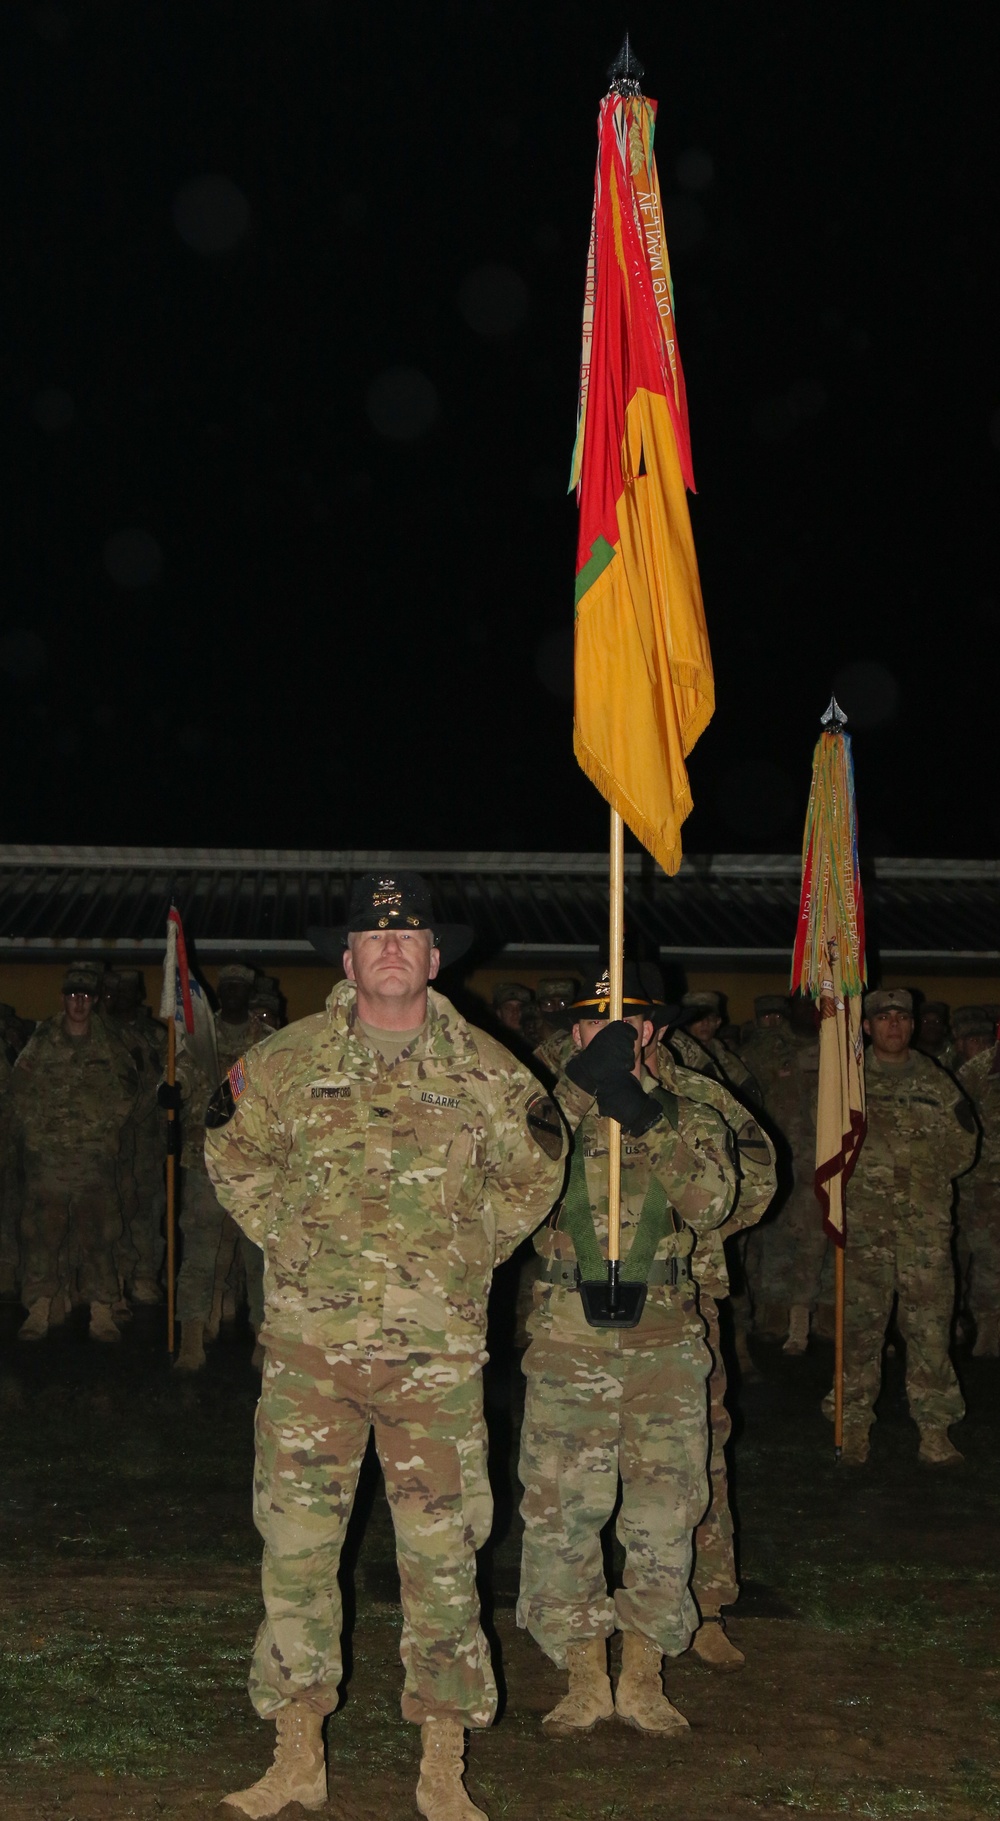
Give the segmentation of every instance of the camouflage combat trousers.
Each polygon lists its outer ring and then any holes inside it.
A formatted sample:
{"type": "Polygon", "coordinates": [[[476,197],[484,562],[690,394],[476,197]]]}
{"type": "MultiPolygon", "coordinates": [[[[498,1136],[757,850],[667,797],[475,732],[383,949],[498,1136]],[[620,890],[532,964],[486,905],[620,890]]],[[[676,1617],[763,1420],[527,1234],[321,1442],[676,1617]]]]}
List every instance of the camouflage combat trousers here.
{"type": "Polygon", "coordinates": [[[266,1618],[257,1635],[249,1686],[254,1707],[266,1718],[296,1698],[325,1714],[336,1709],[342,1672],[339,1561],[369,1434],[373,1429],[395,1530],[403,1612],[401,1655],[405,1670],[402,1717],[419,1724],[429,1717],[452,1717],[471,1729],[490,1726],[498,1699],[488,1645],[481,1628],[475,1555],[492,1528],[492,1500],[487,1473],[480,1365],[468,1359],[416,1355],[403,1360],[341,1358],[309,1347],[267,1351],[256,1421],[254,1520],[264,1540],[262,1584],[266,1618]]]}
{"type": "Polygon", "coordinates": [[[706,1340],[713,1360],[708,1382],[710,1504],[708,1510],[695,1532],[692,1589],[701,1615],[717,1615],[721,1608],[735,1603],[740,1593],[735,1564],[733,1521],[729,1502],[726,1448],[733,1427],[726,1403],[727,1374],[721,1349],[718,1302],[703,1290],[699,1295],[699,1308],[706,1325],[706,1340]]]}
{"type": "Polygon", "coordinates": [[[631,1352],[533,1342],[524,1357],[527,1391],[518,1473],[525,1491],[521,1508],[525,1527],[517,1619],[555,1663],[564,1664],[567,1645],[618,1629],[645,1634],[671,1657],[685,1651],[699,1619],[690,1590],[693,1532],[708,1506],[708,1437],[706,1383],[711,1362],[699,1325],[673,1346],[631,1352]],[[623,1490],[616,1528],[626,1553],[624,1586],[610,1595],[606,1582],[600,1532],[614,1514],[620,1477],[623,1490]]]}
{"type": "Polygon", "coordinates": [[[850,1227],[845,1267],[844,1353],[844,1430],[868,1432],[880,1387],[885,1334],[896,1297],[896,1323],[906,1346],[906,1389],[911,1414],[920,1429],[946,1427],[962,1419],[966,1407],[948,1351],[955,1298],[955,1283],[947,1232],[901,1232],[869,1246],[850,1239],[850,1227]]]}
{"type": "Polygon", "coordinates": [[[127,1284],[137,1277],[156,1281],[164,1256],[163,1220],[165,1208],[165,1135],[158,1115],[136,1126],[129,1122],[123,1129],[118,1169],[123,1216],[123,1234],[119,1249],[120,1273],[127,1284]]]}
{"type": "Polygon", "coordinates": [[[0,1128],[0,1269],[9,1284],[19,1278],[19,1237],[21,1198],[20,1172],[16,1145],[7,1128],[0,1128]]]}
{"type": "Polygon", "coordinates": [[[69,1293],[75,1284],[81,1301],[113,1305],[119,1297],[116,1248],[123,1229],[114,1158],[73,1157],[65,1159],[25,1155],[25,1191],[21,1222],[21,1300],[29,1307],[38,1299],[69,1293]]]}
{"type": "Polygon", "coordinates": [[[207,1322],[212,1312],[217,1266],[221,1247],[227,1247],[227,1270],[238,1244],[239,1229],[219,1203],[207,1174],[203,1169],[183,1167],[181,1171],[180,1226],[183,1242],[182,1262],[177,1285],[177,1317],[183,1322],[189,1320],[207,1322]]]}
{"type": "Polygon", "coordinates": [[[979,1180],[978,1171],[969,1183],[961,1182],[958,1216],[958,1250],[965,1297],[969,1311],[977,1321],[1000,1312],[1000,1184],[979,1180]]]}

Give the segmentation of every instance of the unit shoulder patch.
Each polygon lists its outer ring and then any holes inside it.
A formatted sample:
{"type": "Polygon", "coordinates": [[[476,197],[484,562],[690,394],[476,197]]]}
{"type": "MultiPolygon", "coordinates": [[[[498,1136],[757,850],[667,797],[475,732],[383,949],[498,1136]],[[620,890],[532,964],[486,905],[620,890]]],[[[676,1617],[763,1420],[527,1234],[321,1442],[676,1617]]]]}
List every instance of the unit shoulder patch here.
{"type": "Polygon", "coordinates": [[[539,1094],[529,1102],[526,1117],[530,1135],[548,1157],[555,1160],[562,1156],[565,1145],[565,1131],[557,1104],[551,1097],[539,1094]]]}

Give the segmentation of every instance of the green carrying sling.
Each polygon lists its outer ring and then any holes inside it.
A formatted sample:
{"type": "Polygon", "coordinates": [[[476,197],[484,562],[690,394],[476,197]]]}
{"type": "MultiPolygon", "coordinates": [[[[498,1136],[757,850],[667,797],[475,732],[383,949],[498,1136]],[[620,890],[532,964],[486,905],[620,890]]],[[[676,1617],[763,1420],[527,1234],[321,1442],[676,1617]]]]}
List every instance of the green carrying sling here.
{"type": "MultiPolygon", "coordinates": [[[[607,1273],[607,1262],[598,1243],[587,1183],[583,1148],[577,1135],[571,1157],[568,1184],[557,1227],[568,1233],[573,1243],[581,1278],[588,1281],[603,1280],[607,1273]]],[[[629,1253],[620,1266],[621,1280],[631,1282],[648,1282],[649,1271],[660,1243],[668,1234],[678,1231],[679,1225],[668,1197],[656,1174],[651,1177],[629,1253]]],[[[678,1097],[657,1086],[650,1092],[662,1107],[671,1126],[676,1132],[678,1125],[678,1097]]]]}

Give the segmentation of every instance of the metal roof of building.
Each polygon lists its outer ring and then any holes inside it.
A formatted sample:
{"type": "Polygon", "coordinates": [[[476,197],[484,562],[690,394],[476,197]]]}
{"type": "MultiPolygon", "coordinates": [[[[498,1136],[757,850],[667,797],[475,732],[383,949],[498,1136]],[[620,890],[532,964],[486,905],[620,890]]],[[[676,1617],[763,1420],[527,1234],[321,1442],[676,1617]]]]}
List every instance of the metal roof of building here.
{"type": "MultiPolygon", "coordinates": [[[[305,934],[311,924],[335,925],[344,918],[352,881],[363,870],[410,868],[428,876],[441,920],[467,922],[476,931],[475,960],[546,966],[571,962],[604,946],[607,923],[607,858],[604,854],[339,852],[280,850],[208,850],[0,845],[0,959],[51,959],[68,951],[150,962],[163,950],[166,912],[173,896],[202,962],[241,955],[262,960],[307,962],[315,956],[305,934]]],[[[668,878],[641,853],[626,856],[626,923],[648,952],[685,966],[781,968],[789,963],[798,906],[799,856],[688,856],[676,877],[668,878]]],[[[884,967],[970,971],[1000,962],[1000,862],[891,859],[872,862],[864,875],[870,941],[884,967]]]]}

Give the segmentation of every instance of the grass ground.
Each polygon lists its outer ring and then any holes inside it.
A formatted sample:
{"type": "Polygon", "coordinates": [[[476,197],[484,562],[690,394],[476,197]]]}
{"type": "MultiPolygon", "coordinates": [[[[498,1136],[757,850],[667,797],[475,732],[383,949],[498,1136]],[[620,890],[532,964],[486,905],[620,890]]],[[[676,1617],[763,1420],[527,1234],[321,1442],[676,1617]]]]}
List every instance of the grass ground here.
{"type": "MultiPolygon", "coordinates": [[[[469,1784],[495,1821],[722,1821],[729,1817],[925,1816],[964,1821],[1000,1816],[1000,1671],[994,1642],[1000,1596],[1000,1364],[963,1361],[970,1416],[956,1435],[968,1464],[952,1472],[920,1469],[896,1369],[891,1367],[869,1466],[839,1470],[818,1405],[829,1376],[829,1352],[820,1346],[799,1362],[762,1348],[760,1377],[739,1392],[734,1474],[744,1592],[729,1629],[748,1657],[742,1674],[716,1677],[684,1658],[669,1670],[668,1690],[693,1723],[687,1741],[661,1744],[609,1722],[582,1742],[546,1741],[539,1720],[562,1690],[561,1677],[514,1624],[519,1537],[508,1468],[516,1437],[518,1375],[494,1372],[488,1388],[499,1480],[498,1524],[483,1576],[507,1703],[499,1726],[471,1743],[469,1784]]],[[[2,1636],[0,1806],[10,1821],[95,1821],[106,1816],[193,1821],[265,1765],[272,1735],[255,1717],[244,1694],[248,1653],[259,1614],[258,1541],[248,1514],[255,1386],[245,1336],[224,1338],[200,1379],[181,1383],[170,1371],[158,1318],[142,1313],[119,1350],[93,1348],[74,1325],[36,1349],[15,1345],[13,1314],[0,1333],[2,1636]]],[[[398,1603],[388,1509],[373,1470],[357,1515],[347,1569],[350,1646],[344,1705],[329,1725],[331,1815],[354,1821],[412,1818],[418,1737],[399,1717],[398,1603]]]]}

